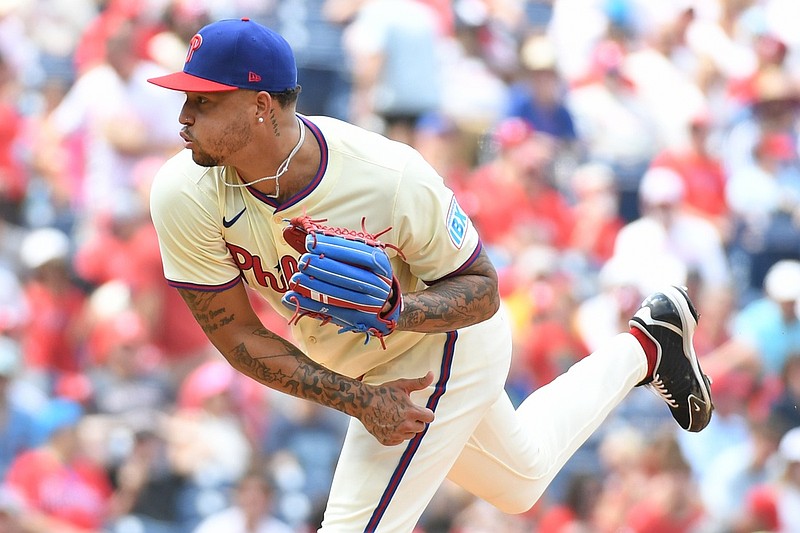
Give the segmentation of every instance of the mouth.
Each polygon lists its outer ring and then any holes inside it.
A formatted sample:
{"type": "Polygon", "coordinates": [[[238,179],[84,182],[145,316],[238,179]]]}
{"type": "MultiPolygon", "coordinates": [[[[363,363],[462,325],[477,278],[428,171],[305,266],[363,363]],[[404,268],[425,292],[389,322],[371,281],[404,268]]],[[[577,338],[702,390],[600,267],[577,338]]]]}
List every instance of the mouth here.
{"type": "Polygon", "coordinates": [[[193,146],[194,142],[193,140],[188,134],[185,130],[181,130],[180,135],[180,136],[184,141],[184,148],[189,148],[190,150],[193,146]]]}

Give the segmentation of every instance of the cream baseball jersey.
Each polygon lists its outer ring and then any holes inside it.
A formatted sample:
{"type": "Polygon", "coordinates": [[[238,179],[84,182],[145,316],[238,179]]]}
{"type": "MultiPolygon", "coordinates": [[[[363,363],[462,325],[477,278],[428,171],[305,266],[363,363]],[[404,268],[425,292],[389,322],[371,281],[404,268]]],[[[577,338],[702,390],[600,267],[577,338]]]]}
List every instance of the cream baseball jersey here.
{"type": "MultiPolygon", "coordinates": [[[[165,164],[155,177],[151,192],[151,213],[158,234],[166,277],[173,287],[216,292],[234,286],[242,278],[288,320],[292,314],[280,301],[296,268],[299,254],[285,242],[282,233],[288,219],[305,213],[314,219],[325,219],[329,225],[360,230],[363,217],[367,231],[374,234],[392,228],[379,238],[400,248],[405,258],[388,249],[392,266],[404,293],[415,291],[466,268],[474,261],[482,248],[476,231],[439,174],[411,147],[333,118],[322,117],[301,117],[321,146],[321,164],[310,184],[283,204],[251,187],[233,189],[222,182],[240,182],[233,167],[200,167],[193,162],[190,151],[185,149],[165,164]]],[[[365,344],[364,334],[338,334],[338,326],[303,317],[292,329],[295,343],[311,358],[333,370],[355,378],[408,350],[425,336],[419,333],[396,331],[386,338],[386,350],[374,339],[365,344]]]]}

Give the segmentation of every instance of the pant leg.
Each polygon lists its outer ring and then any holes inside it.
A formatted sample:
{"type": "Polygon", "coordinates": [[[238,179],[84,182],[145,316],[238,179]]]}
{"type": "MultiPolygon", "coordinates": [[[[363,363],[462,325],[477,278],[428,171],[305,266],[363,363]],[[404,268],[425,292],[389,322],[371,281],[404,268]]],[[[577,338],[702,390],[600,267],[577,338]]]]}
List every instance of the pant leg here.
{"type": "Polygon", "coordinates": [[[410,442],[394,447],[382,447],[356,420],[351,423],[336,470],[321,532],[328,533],[367,531],[410,533],[445,476],[507,513],[524,512],[534,504],[564,464],[647,372],[644,354],[637,340],[627,333],[615,337],[607,345],[574,365],[569,371],[527,397],[516,411],[503,390],[510,360],[510,339],[502,333],[506,324],[489,325],[449,336],[446,343],[433,344],[434,335],[410,353],[376,370],[365,378],[377,384],[399,377],[414,377],[432,369],[438,374],[431,388],[416,393],[414,400],[431,405],[437,417],[425,432],[410,442]]]}
{"type": "Polygon", "coordinates": [[[448,477],[470,492],[486,500],[505,512],[518,513],[526,511],[534,504],[567,461],[644,376],[646,372],[646,361],[642,348],[632,335],[624,333],[617,336],[599,350],[580,361],[552,382],[537,390],[524,400],[516,411],[508,398],[503,395],[490,409],[467,443],[448,477]]]}
{"type": "Polygon", "coordinates": [[[364,379],[371,383],[381,383],[394,378],[422,376],[430,369],[436,373],[434,384],[424,391],[417,391],[412,397],[418,404],[425,404],[434,410],[435,418],[426,431],[410,441],[394,447],[381,446],[356,419],[351,422],[336,469],[321,531],[327,533],[350,533],[364,531],[408,533],[412,531],[429,502],[461,453],[465,444],[490,408],[504,392],[503,388],[510,364],[511,341],[504,315],[500,314],[485,323],[452,334],[429,336],[407,353],[367,374],[364,379]]]}

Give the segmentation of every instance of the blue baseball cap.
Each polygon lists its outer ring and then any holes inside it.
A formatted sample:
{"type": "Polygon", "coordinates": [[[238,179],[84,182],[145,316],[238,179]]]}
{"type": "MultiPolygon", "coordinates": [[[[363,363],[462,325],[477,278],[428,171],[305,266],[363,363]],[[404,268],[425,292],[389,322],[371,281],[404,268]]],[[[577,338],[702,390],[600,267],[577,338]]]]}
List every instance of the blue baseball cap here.
{"type": "Polygon", "coordinates": [[[172,74],[148,79],[149,82],[169,89],[187,92],[217,92],[241,89],[272,92],[281,92],[297,87],[297,71],[293,51],[285,39],[273,31],[247,18],[219,20],[204,27],[191,39],[183,70],[172,74]]]}

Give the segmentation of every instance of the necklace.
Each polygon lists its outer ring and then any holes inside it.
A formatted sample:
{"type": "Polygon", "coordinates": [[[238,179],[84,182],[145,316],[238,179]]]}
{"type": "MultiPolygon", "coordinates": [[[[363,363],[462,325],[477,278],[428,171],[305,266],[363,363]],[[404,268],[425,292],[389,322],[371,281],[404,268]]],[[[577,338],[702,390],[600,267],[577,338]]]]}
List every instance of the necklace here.
{"type": "Polygon", "coordinates": [[[279,166],[275,175],[271,176],[266,176],[247,183],[230,183],[222,179],[224,185],[234,188],[241,188],[246,187],[268,180],[275,179],[275,190],[274,194],[264,194],[268,197],[275,198],[279,197],[280,191],[279,178],[288,171],[289,165],[292,159],[300,149],[305,139],[305,126],[298,116],[295,117],[300,128],[300,133],[298,142],[284,161],[279,166]]]}

